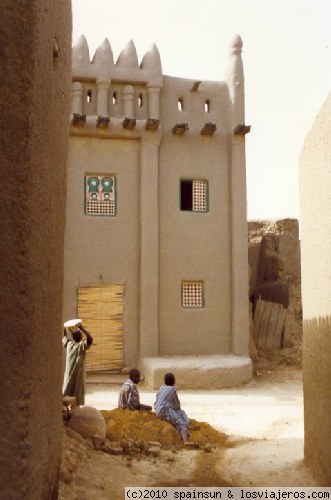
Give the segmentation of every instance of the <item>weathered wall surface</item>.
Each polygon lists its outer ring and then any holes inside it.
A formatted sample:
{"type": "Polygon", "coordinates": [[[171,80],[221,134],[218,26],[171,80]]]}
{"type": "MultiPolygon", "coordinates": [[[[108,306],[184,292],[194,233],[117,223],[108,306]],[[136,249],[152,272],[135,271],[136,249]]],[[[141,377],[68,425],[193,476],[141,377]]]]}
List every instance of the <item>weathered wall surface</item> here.
{"type": "Polygon", "coordinates": [[[0,376],[1,380],[0,497],[4,499],[42,499],[55,498],[57,493],[57,476],[61,455],[62,426],[61,417],[61,359],[63,247],[66,183],[65,172],[68,126],[70,75],[71,13],[70,2],[60,0],[55,3],[50,0],[14,2],[3,0],[0,10],[0,43],[2,50],[0,72],[1,98],[0,131],[2,156],[0,177],[1,217],[1,292],[0,376]]]}
{"type": "Polygon", "coordinates": [[[299,230],[299,222],[294,219],[283,219],[276,221],[252,221],[248,222],[249,236],[249,265],[251,270],[250,289],[250,299],[254,304],[259,296],[264,300],[281,304],[286,308],[286,312],[281,349],[277,354],[279,361],[291,364],[301,364],[302,356],[302,311],[301,288],[301,264],[299,230]]]}
{"type": "Polygon", "coordinates": [[[301,221],[302,274],[303,330],[304,405],[305,431],[305,458],[308,464],[321,479],[321,484],[331,485],[331,401],[330,395],[331,365],[331,245],[331,170],[331,93],[326,101],[306,139],[300,158],[300,199],[301,221]]]}

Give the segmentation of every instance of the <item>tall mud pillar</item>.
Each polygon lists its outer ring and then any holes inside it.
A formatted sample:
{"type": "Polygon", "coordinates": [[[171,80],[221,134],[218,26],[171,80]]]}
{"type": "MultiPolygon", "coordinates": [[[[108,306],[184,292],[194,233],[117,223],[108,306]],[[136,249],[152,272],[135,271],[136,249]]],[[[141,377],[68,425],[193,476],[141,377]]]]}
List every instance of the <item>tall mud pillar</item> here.
{"type": "Polygon", "coordinates": [[[228,69],[228,81],[229,95],[232,107],[231,121],[230,125],[232,138],[230,182],[231,218],[231,276],[232,280],[231,307],[231,349],[233,354],[244,356],[248,355],[249,334],[248,275],[248,231],[247,216],[246,183],[245,140],[245,132],[250,128],[245,126],[244,74],[241,54],[243,45],[240,36],[236,35],[233,39],[230,48],[230,57],[228,69]]]}
{"type": "Polygon", "coordinates": [[[1,221],[0,313],[1,319],[0,350],[0,419],[1,423],[0,444],[0,496],[6,500],[29,499],[44,500],[57,498],[58,473],[60,464],[62,443],[61,360],[63,252],[66,194],[66,161],[70,108],[71,54],[71,3],[65,0],[23,0],[19,2],[3,0],[1,4],[0,29],[0,44],[3,49],[0,69],[1,95],[0,131],[2,156],[0,173],[1,221]]]}
{"type": "Polygon", "coordinates": [[[158,182],[159,168],[158,164],[159,138],[148,138],[148,131],[142,139],[141,144],[140,163],[141,161],[140,180],[140,220],[141,236],[140,259],[140,335],[139,350],[140,358],[158,355],[158,300],[159,278],[159,225],[158,214],[159,210],[158,187],[158,182]]]}

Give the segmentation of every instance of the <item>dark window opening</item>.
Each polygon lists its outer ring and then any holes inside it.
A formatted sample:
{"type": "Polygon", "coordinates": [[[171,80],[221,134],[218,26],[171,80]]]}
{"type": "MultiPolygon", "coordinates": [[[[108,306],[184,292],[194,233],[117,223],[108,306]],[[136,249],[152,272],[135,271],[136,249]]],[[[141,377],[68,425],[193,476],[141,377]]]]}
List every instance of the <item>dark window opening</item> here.
{"type": "Polygon", "coordinates": [[[187,211],[200,212],[208,212],[208,181],[201,179],[182,179],[180,182],[180,206],[181,210],[187,211]]]}
{"type": "Polygon", "coordinates": [[[138,97],[138,106],[141,108],[143,105],[143,96],[141,92],[138,97]]]}
{"type": "Polygon", "coordinates": [[[92,90],[88,90],[87,93],[87,103],[91,103],[92,101],[92,90]]]}
{"type": "Polygon", "coordinates": [[[193,188],[192,190],[193,181],[191,180],[181,180],[181,210],[193,211],[192,210],[193,206],[193,188]]]}
{"type": "Polygon", "coordinates": [[[208,113],[209,113],[210,109],[210,102],[211,101],[207,100],[205,102],[205,112],[208,113]]]}
{"type": "Polygon", "coordinates": [[[117,102],[117,94],[118,93],[114,92],[113,91],[112,100],[113,105],[115,105],[117,102]]]}
{"type": "Polygon", "coordinates": [[[178,109],[179,111],[183,111],[184,109],[183,99],[181,98],[179,99],[178,100],[178,109]]]}

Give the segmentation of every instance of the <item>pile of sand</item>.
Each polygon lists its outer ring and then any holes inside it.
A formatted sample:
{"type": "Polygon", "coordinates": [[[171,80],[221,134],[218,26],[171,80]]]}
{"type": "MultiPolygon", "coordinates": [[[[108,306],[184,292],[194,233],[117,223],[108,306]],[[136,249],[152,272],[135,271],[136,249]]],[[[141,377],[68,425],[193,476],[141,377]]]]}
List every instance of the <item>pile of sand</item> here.
{"type": "MultiPolygon", "coordinates": [[[[119,441],[123,439],[131,439],[135,441],[152,441],[159,442],[163,448],[168,448],[182,444],[180,437],[176,429],[169,423],[158,418],[154,412],[146,411],[135,411],[115,409],[110,411],[102,410],[101,412],[105,419],[107,430],[107,438],[111,441],[119,441]]],[[[226,434],[219,432],[207,423],[197,421],[191,418],[191,427],[189,440],[199,444],[200,448],[208,444],[219,447],[224,446],[227,440],[226,434]]]]}

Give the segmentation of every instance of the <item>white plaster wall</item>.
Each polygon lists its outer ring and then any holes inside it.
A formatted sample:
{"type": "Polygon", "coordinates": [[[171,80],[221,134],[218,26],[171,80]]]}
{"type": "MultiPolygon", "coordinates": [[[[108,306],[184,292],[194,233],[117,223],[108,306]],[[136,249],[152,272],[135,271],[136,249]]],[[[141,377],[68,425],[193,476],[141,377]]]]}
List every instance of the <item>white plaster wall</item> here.
{"type": "Polygon", "coordinates": [[[65,242],[64,303],[64,320],[77,315],[77,285],[123,283],[125,287],[124,306],[124,356],[127,363],[135,363],[138,357],[138,332],[139,316],[138,312],[139,298],[139,140],[124,141],[114,139],[110,140],[90,137],[78,137],[70,136],[67,181],[68,188],[67,205],[67,218],[65,242]],[[116,175],[117,216],[89,216],[84,214],[84,176],[90,173],[116,175]]]}
{"type": "Polygon", "coordinates": [[[160,354],[210,354],[230,352],[230,265],[229,158],[227,100],[228,96],[226,87],[220,84],[202,83],[197,91],[191,91],[194,81],[165,77],[161,101],[162,129],[163,133],[160,151],[160,273],[159,344],[160,354]],[[180,210],[180,182],[182,178],[197,179],[207,179],[209,187],[209,211],[205,213],[198,213],[180,210]],[[181,280],[204,280],[205,306],[201,309],[186,309],[181,306],[181,280]],[[201,136],[200,131],[206,122],[216,123],[218,129],[213,136],[201,136]],[[172,135],[172,127],[178,123],[188,123],[189,129],[183,136],[172,135]],[[178,111],[178,98],[183,100],[184,111],[178,111]],[[210,113],[205,112],[205,100],[209,101],[210,113]]]}
{"type": "Polygon", "coordinates": [[[301,205],[300,210],[301,220],[302,254],[301,258],[303,287],[302,292],[304,315],[307,320],[318,316],[329,315],[331,311],[331,249],[330,245],[331,239],[331,93],[317,117],[313,127],[308,134],[301,154],[300,169],[300,199],[301,205]]]}
{"type": "Polygon", "coordinates": [[[305,443],[304,448],[306,461],[313,471],[320,479],[320,485],[330,486],[331,482],[331,406],[330,391],[331,369],[331,245],[331,95],[330,93],[305,141],[300,160],[300,195],[301,211],[300,215],[301,231],[303,325],[303,366],[305,443]]]}

